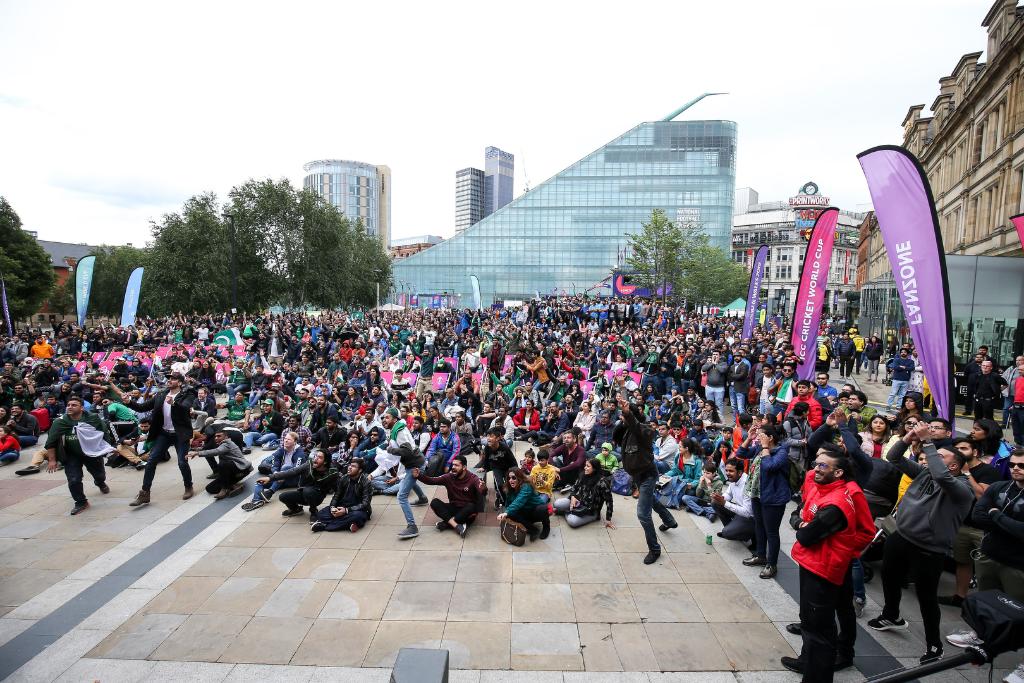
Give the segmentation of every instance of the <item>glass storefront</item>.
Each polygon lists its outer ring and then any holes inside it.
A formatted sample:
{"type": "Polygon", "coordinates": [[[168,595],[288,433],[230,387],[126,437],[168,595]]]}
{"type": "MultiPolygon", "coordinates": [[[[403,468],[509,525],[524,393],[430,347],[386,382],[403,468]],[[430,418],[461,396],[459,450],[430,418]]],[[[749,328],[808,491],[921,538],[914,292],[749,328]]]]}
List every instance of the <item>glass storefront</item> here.
{"type": "MultiPolygon", "coordinates": [[[[988,346],[990,354],[1001,368],[1012,364],[1014,357],[1024,352],[1024,259],[1009,257],[987,256],[947,255],[947,269],[949,281],[955,360],[958,366],[967,362],[979,346],[988,346]]],[[[894,284],[890,281],[866,285],[861,291],[859,327],[862,334],[894,335],[902,342],[910,338],[894,284]]]]}
{"type": "Polygon", "coordinates": [[[462,295],[462,302],[472,301],[469,275],[478,276],[484,306],[496,301],[526,299],[538,295],[580,293],[604,280],[618,264],[629,233],[637,232],[655,208],[663,209],[671,220],[699,223],[714,245],[729,252],[735,173],[737,124],[726,121],[663,121],[642,123],[449,240],[393,264],[393,278],[408,284],[408,294],[462,295]]]}

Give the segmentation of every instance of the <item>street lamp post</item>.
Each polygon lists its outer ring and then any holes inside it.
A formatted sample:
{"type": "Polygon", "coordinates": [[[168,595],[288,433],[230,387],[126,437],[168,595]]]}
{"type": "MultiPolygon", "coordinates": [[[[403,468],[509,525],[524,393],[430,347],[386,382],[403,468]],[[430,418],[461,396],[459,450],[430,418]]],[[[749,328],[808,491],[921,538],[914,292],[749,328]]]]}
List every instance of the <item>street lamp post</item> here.
{"type": "Polygon", "coordinates": [[[222,216],[228,220],[230,227],[230,270],[232,285],[232,312],[236,313],[238,308],[237,293],[237,275],[236,252],[236,242],[235,215],[229,212],[225,212],[222,216]]]}

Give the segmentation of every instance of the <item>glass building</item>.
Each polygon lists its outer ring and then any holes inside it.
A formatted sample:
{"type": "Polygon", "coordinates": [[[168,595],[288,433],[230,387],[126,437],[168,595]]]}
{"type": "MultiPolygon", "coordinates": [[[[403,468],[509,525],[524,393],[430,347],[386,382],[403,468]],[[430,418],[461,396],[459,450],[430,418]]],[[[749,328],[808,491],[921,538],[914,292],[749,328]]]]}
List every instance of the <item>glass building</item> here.
{"type": "Polygon", "coordinates": [[[456,197],[455,230],[460,232],[480,221],[483,217],[483,202],[485,173],[479,169],[470,167],[456,171],[456,197]]]}
{"type": "Polygon", "coordinates": [[[506,205],[512,200],[514,179],[514,156],[510,153],[489,145],[485,150],[485,168],[483,208],[483,217],[488,216],[506,205]]]}
{"type": "Polygon", "coordinates": [[[714,245],[729,254],[735,173],[737,128],[733,121],[659,121],[638,125],[450,239],[394,264],[392,277],[421,305],[448,297],[460,306],[472,305],[470,275],[479,277],[483,305],[497,301],[525,299],[539,294],[583,292],[601,282],[617,266],[628,234],[637,232],[655,208],[663,209],[672,220],[700,223],[714,245]]]}
{"type": "Polygon", "coordinates": [[[390,211],[391,197],[390,171],[389,167],[348,160],[317,160],[304,165],[304,188],[312,190],[336,207],[352,221],[360,220],[369,234],[378,236],[387,248],[390,236],[390,211]]]}

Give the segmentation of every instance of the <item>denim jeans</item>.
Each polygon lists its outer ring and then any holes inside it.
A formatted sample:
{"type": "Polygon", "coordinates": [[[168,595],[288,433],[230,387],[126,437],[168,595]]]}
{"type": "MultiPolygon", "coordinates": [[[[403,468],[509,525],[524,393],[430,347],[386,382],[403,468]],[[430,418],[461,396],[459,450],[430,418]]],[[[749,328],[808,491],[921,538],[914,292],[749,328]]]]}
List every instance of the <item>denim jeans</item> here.
{"type": "Polygon", "coordinates": [[[246,432],[243,436],[243,441],[246,446],[250,448],[257,444],[261,446],[265,446],[272,445],[276,447],[278,444],[279,437],[271,432],[266,434],[262,434],[259,432],[246,432]]]}
{"type": "Polygon", "coordinates": [[[243,394],[249,390],[249,384],[245,383],[231,384],[229,383],[226,388],[226,392],[229,400],[233,400],[236,393],[241,391],[243,394]]]}
{"type": "Polygon", "coordinates": [[[170,445],[174,445],[183,482],[186,488],[191,488],[193,484],[192,473],[186,457],[189,450],[189,440],[188,435],[179,436],[175,433],[164,432],[156,435],[149,450],[149,456],[143,476],[142,490],[149,492],[151,488],[157,466],[162,460],[164,455],[169,453],[170,445]]]}
{"type": "Polygon", "coordinates": [[[656,459],[655,464],[659,474],[663,474],[669,471],[672,467],[672,462],[665,460],[660,460],[656,459]]]}
{"type": "Polygon", "coordinates": [[[738,414],[746,411],[747,400],[747,396],[746,392],[740,391],[736,391],[734,388],[730,387],[730,399],[733,411],[734,414],[738,414]]]}
{"type": "Polygon", "coordinates": [[[694,514],[707,517],[716,513],[714,507],[701,501],[700,499],[692,495],[685,495],[680,499],[684,507],[694,514]]]}
{"type": "Polygon", "coordinates": [[[13,462],[18,460],[20,456],[20,450],[12,450],[0,452],[0,463],[8,463],[13,462]]]}
{"type": "Polygon", "coordinates": [[[892,409],[894,405],[899,405],[907,391],[909,380],[894,380],[892,382],[892,387],[887,402],[887,408],[892,409]]]}
{"type": "Polygon", "coordinates": [[[713,401],[716,405],[720,416],[724,415],[725,403],[725,387],[718,387],[706,386],[705,391],[706,401],[713,401]]]}
{"type": "Polygon", "coordinates": [[[786,507],[785,505],[763,505],[759,499],[754,499],[752,507],[755,525],[756,555],[766,558],[768,565],[777,566],[781,544],[780,528],[786,507]]]}
{"type": "Polygon", "coordinates": [[[38,441],[38,437],[31,435],[19,435],[16,437],[22,448],[26,448],[35,445],[38,441]]]}
{"type": "Polygon", "coordinates": [[[639,496],[637,506],[637,517],[643,529],[649,550],[653,552],[660,552],[661,548],[659,544],[652,519],[652,510],[658,513],[663,522],[667,525],[675,525],[675,521],[668,509],[656,499],[655,494],[657,476],[652,474],[638,483],[639,496]]]}
{"type": "Polygon", "coordinates": [[[420,499],[425,498],[425,494],[420,487],[417,481],[413,476],[411,470],[407,470],[401,480],[397,494],[398,501],[404,515],[407,525],[413,527],[417,526],[408,500],[410,491],[414,491],[420,499]]]}
{"type": "Polygon", "coordinates": [[[384,495],[393,495],[397,494],[401,486],[401,481],[394,484],[388,484],[387,482],[391,477],[385,474],[386,475],[380,475],[372,479],[371,482],[372,487],[378,492],[384,495]]]}
{"type": "Polygon", "coordinates": [[[852,582],[854,598],[855,597],[861,600],[866,600],[865,576],[863,566],[859,557],[853,559],[851,563],[852,582]]]}

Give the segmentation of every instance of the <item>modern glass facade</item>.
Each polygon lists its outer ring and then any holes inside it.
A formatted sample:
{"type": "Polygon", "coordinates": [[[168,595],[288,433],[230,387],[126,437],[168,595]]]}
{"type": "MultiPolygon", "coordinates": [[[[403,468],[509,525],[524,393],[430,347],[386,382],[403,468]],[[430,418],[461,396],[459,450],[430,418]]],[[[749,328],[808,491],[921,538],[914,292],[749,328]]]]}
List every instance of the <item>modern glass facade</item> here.
{"type": "Polygon", "coordinates": [[[737,126],[730,121],[660,121],[643,123],[590,154],[451,239],[393,264],[393,278],[410,284],[409,293],[418,295],[422,306],[431,295],[460,294],[462,306],[471,302],[470,274],[479,277],[483,303],[531,297],[538,294],[582,292],[610,275],[630,233],[637,232],[656,207],[664,210],[671,219],[700,222],[714,245],[729,254],[736,156],[737,126]]]}
{"type": "Polygon", "coordinates": [[[356,161],[338,160],[317,160],[304,165],[304,187],[314,191],[345,214],[352,221],[360,220],[368,233],[380,237],[386,248],[390,235],[390,169],[386,166],[379,166],[356,161]]]}
{"type": "Polygon", "coordinates": [[[480,221],[483,217],[484,184],[485,176],[484,172],[479,169],[470,167],[456,171],[456,197],[455,230],[460,232],[480,221]]]}
{"type": "Polygon", "coordinates": [[[488,216],[509,203],[513,196],[514,172],[514,155],[492,146],[485,148],[485,169],[483,207],[483,217],[488,216]]]}
{"type": "MultiPolygon", "coordinates": [[[[1012,364],[1015,356],[1024,353],[1024,259],[1011,257],[954,255],[946,254],[953,331],[954,359],[958,366],[967,362],[979,346],[986,345],[998,366],[1002,368],[1012,364]]],[[[865,286],[861,291],[859,329],[864,334],[895,335],[901,342],[908,341],[910,337],[896,289],[891,278],[865,286]]]]}

